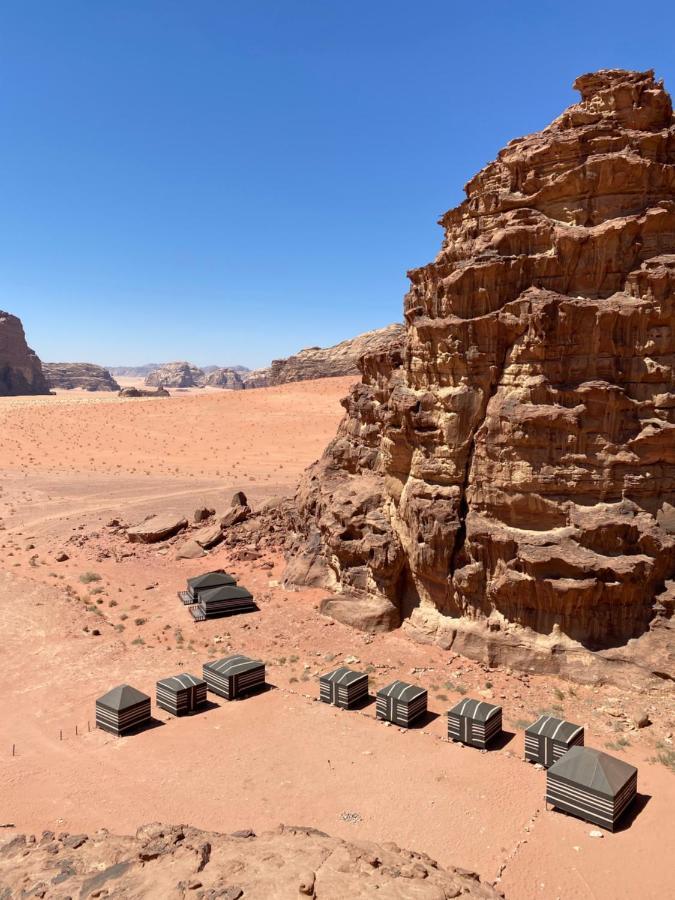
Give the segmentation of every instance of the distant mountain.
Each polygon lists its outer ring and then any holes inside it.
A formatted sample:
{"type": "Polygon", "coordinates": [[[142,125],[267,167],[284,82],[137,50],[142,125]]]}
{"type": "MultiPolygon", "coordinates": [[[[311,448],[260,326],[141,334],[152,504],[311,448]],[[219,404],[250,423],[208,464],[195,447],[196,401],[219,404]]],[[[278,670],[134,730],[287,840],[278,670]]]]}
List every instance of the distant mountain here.
{"type": "MultiPolygon", "coordinates": [[[[107,369],[112,375],[116,375],[124,377],[132,377],[145,378],[152,373],[173,363],[150,363],[139,366],[119,366],[107,367],[107,369]]],[[[211,365],[199,367],[204,373],[209,374],[217,370],[226,369],[239,373],[245,373],[251,371],[248,367],[240,365],[229,366],[211,365]]]]}

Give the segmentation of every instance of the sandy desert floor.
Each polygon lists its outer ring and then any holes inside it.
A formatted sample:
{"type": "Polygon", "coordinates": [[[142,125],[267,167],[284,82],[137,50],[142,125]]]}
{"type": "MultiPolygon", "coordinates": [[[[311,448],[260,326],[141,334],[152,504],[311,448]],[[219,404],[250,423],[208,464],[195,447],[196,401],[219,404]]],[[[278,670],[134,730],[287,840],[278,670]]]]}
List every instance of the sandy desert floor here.
{"type": "Polygon", "coordinates": [[[247,827],[259,830],[281,823],[310,825],[340,836],[388,841],[427,852],[442,862],[476,870],[512,898],[662,898],[672,885],[666,849],[675,840],[675,777],[663,762],[673,750],[672,686],[623,693],[609,685],[577,686],[553,678],[494,670],[408,639],[401,631],[369,637],[319,616],[317,606],[325,591],[281,589],[282,555],[271,550],[254,561],[234,560],[228,547],[215,548],[206,560],[175,560],[173,545],[131,546],[106,525],[115,517],[131,524],[158,510],[190,513],[204,503],[224,512],[234,490],[244,490],[255,508],[271,496],[291,494],[303,469],[320,454],[342,418],[339,402],[353,379],[332,379],[246,392],[190,392],[162,400],[120,400],[115,396],[61,392],[54,397],[0,399],[0,660],[0,823],[22,831],[107,829],[128,833],[146,821],[182,822],[224,832],[247,827]],[[592,838],[593,827],[544,806],[545,773],[523,762],[522,728],[545,709],[586,725],[586,743],[612,752],[639,766],[639,799],[619,832],[592,838]],[[95,697],[124,680],[154,696],[155,681],[182,670],[201,675],[202,661],[240,651],[266,660],[269,691],[240,702],[215,701],[205,713],[177,720],[154,707],[155,727],[120,740],[92,728],[95,697]],[[420,727],[406,731],[375,721],[374,702],[357,712],[344,712],[317,702],[318,675],[349,659],[370,673],[371,692],[399,676],[428,687],[430,714],[420,727]],[[222,565],[255,594],[260,612],[196,625],[175,596],[189,575],[222,565]],[[503,704],[507,735],[494,751],[483,753],[446,742],[445,710],[467,692],[503,704]],[[632,722],[647,711],[652,724],[639,730],[632,722]],[[56,563],[60,550],[70,558],[56,563]]]}

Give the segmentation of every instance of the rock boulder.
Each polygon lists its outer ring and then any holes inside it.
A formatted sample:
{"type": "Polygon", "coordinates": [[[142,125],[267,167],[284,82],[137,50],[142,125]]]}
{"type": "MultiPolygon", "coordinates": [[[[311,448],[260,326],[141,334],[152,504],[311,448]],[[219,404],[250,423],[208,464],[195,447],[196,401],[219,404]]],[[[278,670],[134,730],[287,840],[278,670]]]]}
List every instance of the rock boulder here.
{"type": "Polygon", "coordinates": [[[0,310],[0,396],[35,395],[45,395],[50,393],[49,385],[43,371],[41,362],[32,349],[27,345],[22,324],[18,317],[0,310]]]}

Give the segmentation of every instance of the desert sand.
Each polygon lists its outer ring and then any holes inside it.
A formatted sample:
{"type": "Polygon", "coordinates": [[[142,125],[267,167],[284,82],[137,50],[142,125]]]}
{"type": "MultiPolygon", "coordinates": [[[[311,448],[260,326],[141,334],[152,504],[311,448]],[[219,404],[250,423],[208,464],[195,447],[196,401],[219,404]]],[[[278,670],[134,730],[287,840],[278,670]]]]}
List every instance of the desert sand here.
{"type": "Polygon", "coordinates": [[[13,831],[89,831],[102,827],[124,834],[153,819],[214,830],[265,829],[279,824],[311,825],[343,838],[388,841],[427,852],[442,863],[475,870],[511,898],[623,898],[667,896],[671,883],[664,849],[675,830],[675,779],[661,759],[672,749],[672,690],[620,692],[608,685],[575,685],[556,679],[488,668],[411,640],[401,631],[371,636],[353,631],[318,614],[324,591],[282,589],[282,552],[267,549],[259,559],[237,559],[230,547],[216,547],[205,560],[175,560],[175,545],[131,546],[110,520],[132,524],[157,511],[191,512],[205,503],[224,513],[235,490],[244,490],[255,509],[272,496],[291,495],[300,475],[334,435],[343,411],[339,403],[354,379],[345,377],[249,391],[181,391],[166,399],[132,400],[67,391],[51,397],[0,399],[0,612],[2,616],[0,822],[13,831]],[[639,766],[638,800],[619,832],[598,838],[589,824],[544,808],[545,773],[523,762],[522,728],[546,708],[586,726],[586,744],[608,750],[639,766]],[[124,680],[154,697],[155,681],[182,670],[200,675],[203,661],[239,651],[265,660],[270,690],[237,703],[216,699],[205,713],[177,720],[153,706],[154,728],[118,739],[93,728],[95,698],[124,680]],[[357,712],[344,712],[317,702],[319,674],[349,660],[369,672],[371,692],[399,676],[428,688],[430,713],[420,726],[407,731],[375,721],[374,703],[357,712]],[[187,577],[213,567],[225,567],[253,592],[260,612],[196,625],[175,596],[187,577]],[[507,736],[494,751],[483,753],[446,742],[445,711],[466,692],[503,704],[507,736]],[[641,729],[634,723],[647,712],[651,725],[641,729]]]}

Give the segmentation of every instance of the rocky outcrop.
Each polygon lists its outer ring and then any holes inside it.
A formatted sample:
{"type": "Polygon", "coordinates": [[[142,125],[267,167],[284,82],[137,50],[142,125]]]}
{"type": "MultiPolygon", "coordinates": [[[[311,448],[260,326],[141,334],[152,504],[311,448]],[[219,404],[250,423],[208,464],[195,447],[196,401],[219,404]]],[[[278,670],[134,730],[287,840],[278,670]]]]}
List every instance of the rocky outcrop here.
{"type": "Polygon", "coordinates": [[[119,396],[123,398],[150,398],[169,397],[170,395],[168,391],[164,388],[160,387],[153,391],[140,389],[135,387],[127,387],[129,388],[124,388],[119,391],[119,396]]]}
{"type": "Polygon", "coordinates": [[[79,389],[89,391],[120,391],[120,386],[114,379],[109,371],[97,365],[86,363],[43,363],[43,370],[51,387],[68,390],[73,389],[79,389]]]}
{"type": "Polygon", "coordinates": [[[313,347],[302,350],[298,353],[285,359],[274,360],[268,369],[255,370],[244,375],[244,383],[247,388],[268,386],[300,381],[359,374],[358,361],[365,354],[375,354],[389,352],[401,346],[405,332],[404,325],[393,324],[384,328],[368,332],[328,348],[313,347]]]}
{"type": "Polygon", "coordinates": [[[239,372],[234,369],[228,368],[216,368],[205,375],[203,382],[204,386],[215,387],[230,390],[244,390],[244,382],[239,372]]]}
{"type": "Polygon", "coordinates": [[[405,299],[406,335],[403,350],[369,354],[361,361],[362,379],[344,403],[347,413],[335,440],[305,478],[298,495],[300,540],[290,563],[287,579],[322,584],[349,596],[387,598],[413,634],[483,659],[563,672],[573,656],[582,668],[598,655],[618,658],[642,636],[669,632],[656,626],[672,614],[671,585],[675,575],[675,534],[670,526],[675,498],[675,133],[670,97],[651,72],[601,71],[576,79],[581,99],[543,131],[512,142],[466,185],[467,200],[440,219],[446,236],[435,262],[409,273],[411,287],[405,299]]]}
{"type": "Polygon", "coordinates": [[[181,826],[154,823],[140,827],[134,836],[114,836],[103,829],[91,835],[44,832],[41,837],[14,835],[0,842],[0,897],[30,896],[56,898],[113,896],[123,898],[160,897],[172,900],[189,897],[199,900],[266,900],[273,898],[319,897],[323,900],[358,900],[376,896],[382,900],[438,900],[460,896],[493,900],[503,895],[471,873],[453,868],[443,868],[425,854],[401,849],[391,842],[384,845],[363,841],[348,841],[335,838],[313,828],[285,826],[257,835],[249,829],[227,835],[181,826]]]}
{"type": "Polygon", "coordinates": [[[19,318],[7,312],[0,311],[0,396],[34,395],[49,394],[49,386],[43,372],[40,360],[31,348],[27,345],[22,324],[19,318]]]}
{"type": "Polygon", "coordinates": [[[186,362],[174,362],[165,364],[160,368],[148,374],[145,379],[145,385],[150,386],[159,386],[169,388],[186,388],[203,386],[205,375],[203,370],[186,362]]]}

